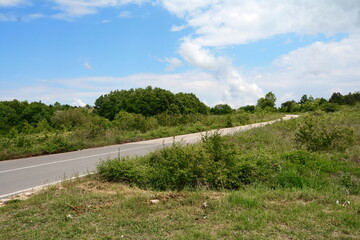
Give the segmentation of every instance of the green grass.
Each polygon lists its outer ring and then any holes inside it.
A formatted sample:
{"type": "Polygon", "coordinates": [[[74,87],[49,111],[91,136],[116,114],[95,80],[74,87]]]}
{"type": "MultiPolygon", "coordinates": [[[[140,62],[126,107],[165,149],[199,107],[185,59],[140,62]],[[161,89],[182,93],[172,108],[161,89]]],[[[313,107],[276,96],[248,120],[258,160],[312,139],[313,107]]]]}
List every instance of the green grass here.
{"type": "Polygon", "coordinates": [[[0,209],[0,239],[291,239],[358,239],[360,226],[360,205],[358,196],[342,194],[338,192],[316,191],[309,189],[279,189],[275,190],[259,187],[247,187],[239,191],[207,191],[203,190],[175,192],[170,191],[160,192],[143,190],[118,183],[110,183],[102,182],[93,177],[86,177],[51,188],[25,201],[13,201],[0,209]],[[150,204],[151,199],[160,199],[159,204],[150,204]],[[341,206],[346,201],[350,201],[350,205],[341,206]]]}

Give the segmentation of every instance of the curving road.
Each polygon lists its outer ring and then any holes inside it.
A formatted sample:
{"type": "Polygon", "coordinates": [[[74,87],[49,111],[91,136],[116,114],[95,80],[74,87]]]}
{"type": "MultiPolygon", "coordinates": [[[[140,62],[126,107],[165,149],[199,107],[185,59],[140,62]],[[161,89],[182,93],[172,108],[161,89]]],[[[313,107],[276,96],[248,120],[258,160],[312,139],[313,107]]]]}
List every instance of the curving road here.
{"type": "MultiPolygon", "coordinates": [[[[20,159],[4,161],[0,161],[0,199],[36,188],[52,184],[67,179],[85,175],[96,170],[96,165],[101,159],[114,158],[120,156],[136,156],[143,155],[160,148],[171,145],[174,141],[184,143],[194,143],[200,140],[202,135],[207,132],[200,132],[191,134],[181,135],[174,137],[170,137],[139,142],[108,146],[83,150],[72,152],[20,159]]],[[[232,134],[241,131],[245,131],[252,128],[261,127],[281,120],[280,119],[271,121],[246,125],[237,127],[220,129],[219,133],[223,135],[232,134]]],[[[298,117],[298,115],[287,115],[281,119],[284,120],[298,117]]],[[[217,130],[207,131],[210,133],[217,130]]]]}

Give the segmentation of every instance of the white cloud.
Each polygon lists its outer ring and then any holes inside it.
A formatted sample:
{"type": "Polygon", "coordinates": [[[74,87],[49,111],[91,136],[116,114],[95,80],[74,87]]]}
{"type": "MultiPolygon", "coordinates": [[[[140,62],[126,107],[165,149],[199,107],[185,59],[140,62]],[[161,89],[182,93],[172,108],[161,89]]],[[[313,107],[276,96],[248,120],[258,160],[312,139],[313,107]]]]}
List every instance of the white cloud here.
{"type": "Polygon", "coordinates": [[[89,62],[85,62],[81,65],[83,65],[83,67],[89,70],[92,70],[92,67],[89,62]]]}
{"type": "MultiPolygon", "coordinates": [[[[349,33],[352,37],[360,32],[360,1],[356,0],[285,0],[256,0],[252,1],[242,0],[201,0],[197,1],[175,0],[160,0],[166,9],[177,16],[184,19],[184,25],[195,29],[192,34],[183,38],[178,52],[189,64],[202,69],[211,70],[216,78],[230,89],[225,91],[223,95],[223,100],[231,103],[241,99],[244,103],[247,98],[251,100],[257,97],[262,91],[258,86],[272,90],[276,87],[284,89],[293,86],[303,86],[307,84],[322,86],[329,84],[340,86],[346,85],[357,86],[360,61],[355,53],[359,52],[357,45],[358,38],[340,43],[332,43],[328,44],[320,42],[306,48],[287,54],[276,61],[276,67],[262,71],[256,71],[254,75],[243,77],[238,70],[227,57],[216,54],[218,48],[222,48],[234,45],[241,45],[282,34],[294,33],[300,35],[324,33],[329,36],[338,33],[349,33]]],[[[172,30],[178,30],[174,26],[172,30]]]]}
{"type": "Polygon", "coordinates": [[[141,4],[150,0],[75,0],[77,1],[69,0],[53,0],[53,2],[57,4],[56,8],[60,10],[61,12],[53,16],[54,18],[70,20],[74,18],[80,17],[86,15],[98,13],[97,12],[99,8],[112,7],[121,6],[132,3],[135,4],[141,4]]]}
{"type": "Polygon", "coordinates": [[[80,60],[83,67],[89,70],[92,70],[93,68],[91,64],[90,65],[90,60],[87,58],[81,58],[81,60],[80,60]]]}
{"type": "Polygon", "coordinates": [[[15,22],[19,21],[19,18],[11,14],[6,14],[0,13],[0,22],[15,22]]]}
{"type": "Polygon", "coordinates": [[[282,89],[286,91],[291,89],[316,96],[326,95],[336,89],[341,89],[346,92],[357,91],[360,89],[360,55],[356,54],[360,51],[360,35],[350,35],[349,37],[338,42],[317,42],[310,45],[293,51],[276,59],[271,69],[258,70],[250,76],[248,76],[251,80],[266,88],[275,88],[282,89]]]}
{"type": "Polygon", "coordinates": [[[40,14],[38,14],[38,13],[21,16],[16,16],[12,14],[8,14],[0,13],[0,22],[27,22],[33,20],[43,18],[47,16],[40,14]]]}
{"type": "Polygon", "coordinates": [[[32,14],[28,15],[28,19],[31,20],[38,19],[46,17],[45,15],[37,13],[32,14]]]}
{"type": "Polygon", "coordinates": [[[0,7],[11,7],[19,5],[24,3],[26,1],[22,0],[0,0],[0,7]]]}
{"type": "MultiPolygon", "coordinates": [[[[126,89],[151,86],[167,89],[175,93],[179,92],[194,93],[200,100],[205,102],[212,106],[220,102],[218,101],[224,98],[224,93],[228,92],[232,95],[232,88],[226,83],[218,81],[218,77],[208,72],[190,71],[176,74],[138,74],[121,77],[110,77],[104,76],[63,79],[47,80],[42,80],[40,85],[27,86],[23,86],[19,88],[10,90],[5,88],[0,88],[0,100],[11,100],[15,98],[20,100],[37,101],[41,100],[46,103],[50,104],[57,101],[66,104],[75,104],[73,99],[79,99],[92,105],[99,96],[110,92],[117,89],[126,89]],[[58,87],[50,87],[55,85],[58,87]]],[[[234,107],[238,107],[243,105],[256,103],[256,99],[248,98],[246,91],[243,95],[236,96],[238,101],[228,102],[234,107]]],[[[234,87],[237,86],[237,77],[235,77],[234,87]]]]}
{"type": "Polygon", "coordinates": [[[73,105],[83,107],[87,106],[86,105],[81,99],[75,98],[74,97],[73,105]]]}
{"type": "Polygon", "coordinates": [[[179,54],[188,62],[192,65],[201,68],[211,70],[215,70],[224,65],[227,63],[227,59],[223,57],[215,57],[211,52],[209,49],[204,48],[194,40],[189,38],[185,38],[182,43],[179,50],[179,54]]]}
{"type": "Polygon", "coordinates": [[[287,92],[289,93],[285,93],[285,95],[281,96],[279,100],[282,102],[291,101],[291,100],[295,100],[295,98],[296,98],[292,92],[287,92]]]}
{"type": "Polygon", "coordinates": [[[175,57],[169,58],[166,57],[162,59],[158,58],[154,58],[160,62],[166,62],[168,64],[165,70],[169,72],[174,70],[179,67],[183,66],[183,62],[179,59],[175,57]]]}
{"type": "Polygon", "coordinates": [[[175,32],[181,31],[187,27],[186,25],[182,25],[178,26],[177,25],[173,25],[170,30],[170,31],[175,32]]]}
{"type": "Polygon", "coordinates": [[[99,23],[104,24],[109,23],[113,21],[105,19],[103,20],[99,23]]]}
{"type": "Polygon", "coordinates": [[[197,1],[175,0],[162,0],[164,7],[171,12],[185,19],[188,26],[195,28],[196,37],[197,43],[203,46],[223,46],[237,44],[243,44],[273,36],[279,34],[291,33],[306,34],[315,34],[319,33],[332,34],[340,32],[349,32],[358,31],[360,23],[360,1],[356,0],[349,0],[345,1],[339,0],[274,0],[270,1],[262,0],[253,1],[239,0],[229,0],[225,1],[215,0],[201,0],[197,1]]]}
{"type": "Polygon", "coordinates": [[[132,18],[133,16],[131,12],[129,11],[123,11],[119,13],[118,17],[121,18],[132,18]]]}

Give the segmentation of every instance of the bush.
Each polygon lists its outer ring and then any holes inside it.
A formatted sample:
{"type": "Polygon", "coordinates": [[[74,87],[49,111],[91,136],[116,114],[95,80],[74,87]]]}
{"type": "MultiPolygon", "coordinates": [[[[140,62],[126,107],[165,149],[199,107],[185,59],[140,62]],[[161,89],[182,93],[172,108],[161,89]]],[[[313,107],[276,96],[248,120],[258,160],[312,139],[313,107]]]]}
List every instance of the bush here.
{"type": "Polygon", "coordinates": [[[241,167],[236,167],[235,152],[232,146],[225,144],[219,134],[207,135],[203,137],[202,145],[192,145],[184,147],[174,143],[172,147],[164,148],[159,151],[144,157],[137,158],[127,162],[121,161],[118,159],[101,163],[98,167],[99,175],[108,180],[128,182],[141,186],[158,190],[180,190],[186,188],[194,188],[204,186],[208,188],[215,189],[225,188],[232,189],[241,185],[239,180],[246,170],[240,171],[241,167]],[[141,170],[136,169],[141,165],[141,170]]]}
{"type": "Polygon", "coordinates": [[[126,131],[132,131],[137,130],[142,132],[146,132],[146,131],[158,128],[158,126],[157,119],[153,117],[145,118],[143,115],[121,111],[116,115],[114,120],[113,122],[114,126],[121,130],[126,131]]]}
{"type": "Polygon", "coordinates": [[[311,151],[315,151],[334,150],[343,151],[354,143],[355,139],[354,129],[347,127],[337,127],[339,126],[329,127],[336,124],[330,122],[329,119],[322,117],[316,118],[313,116],[306,116],[301,122],[297,128],[295,135],[295,140],[299,145],[304,146],[307,150],[311,151]]]}

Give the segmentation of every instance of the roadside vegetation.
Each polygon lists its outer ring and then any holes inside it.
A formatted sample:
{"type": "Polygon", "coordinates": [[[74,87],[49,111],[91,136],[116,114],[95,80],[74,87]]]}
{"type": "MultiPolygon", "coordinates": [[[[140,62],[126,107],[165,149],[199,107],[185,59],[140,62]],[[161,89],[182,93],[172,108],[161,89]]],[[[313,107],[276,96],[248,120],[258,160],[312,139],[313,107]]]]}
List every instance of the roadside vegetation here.
{"type": "Polygon", "coordinates": [[[231,136],[205,135],[199,144],[183,146],[176,144],[145,156],[131,159],[113,159],[102,162],[98,167],[98,173],[87,177],[63,183],[44,190],[27,200],[12,200],[0,209],[0,236],[6,239],[358,239],[360,224],[360,104],[352,106],[341,106],[337,112],[314,111],[303,114],[300,118],[287,121],[281,121],[263,128],[254,129],[231,136]]]}
{"type": "Polygon", "coordinates": [[[247,124],[280,118],[285,113],[304,112],[320,110],[327,112],[335,112],[343,105],[353,105],[360,100],[360,92],[343,96],[339,93],[334,93],[329,100],[323,99],[316,99],[304,95],[299,102],[292,101],[284,102],[278,110],[275,106],[276,98],[272,91],[259,99],[256,105],[244,106],[236,110],[225,104],[219,104],[211,108],[202,103],[194,94],[184,93],[174,94],[164,89],[148,87],[136,89],[114,91],[99,97],[96,101],[94,106],[74,107],[57,103],[49,105],[39,102],[29,103],[25,101],[21,102],[17,100],[0,102],[0,160],[71,151],[94,147],[163,137],[247,124]]]}

